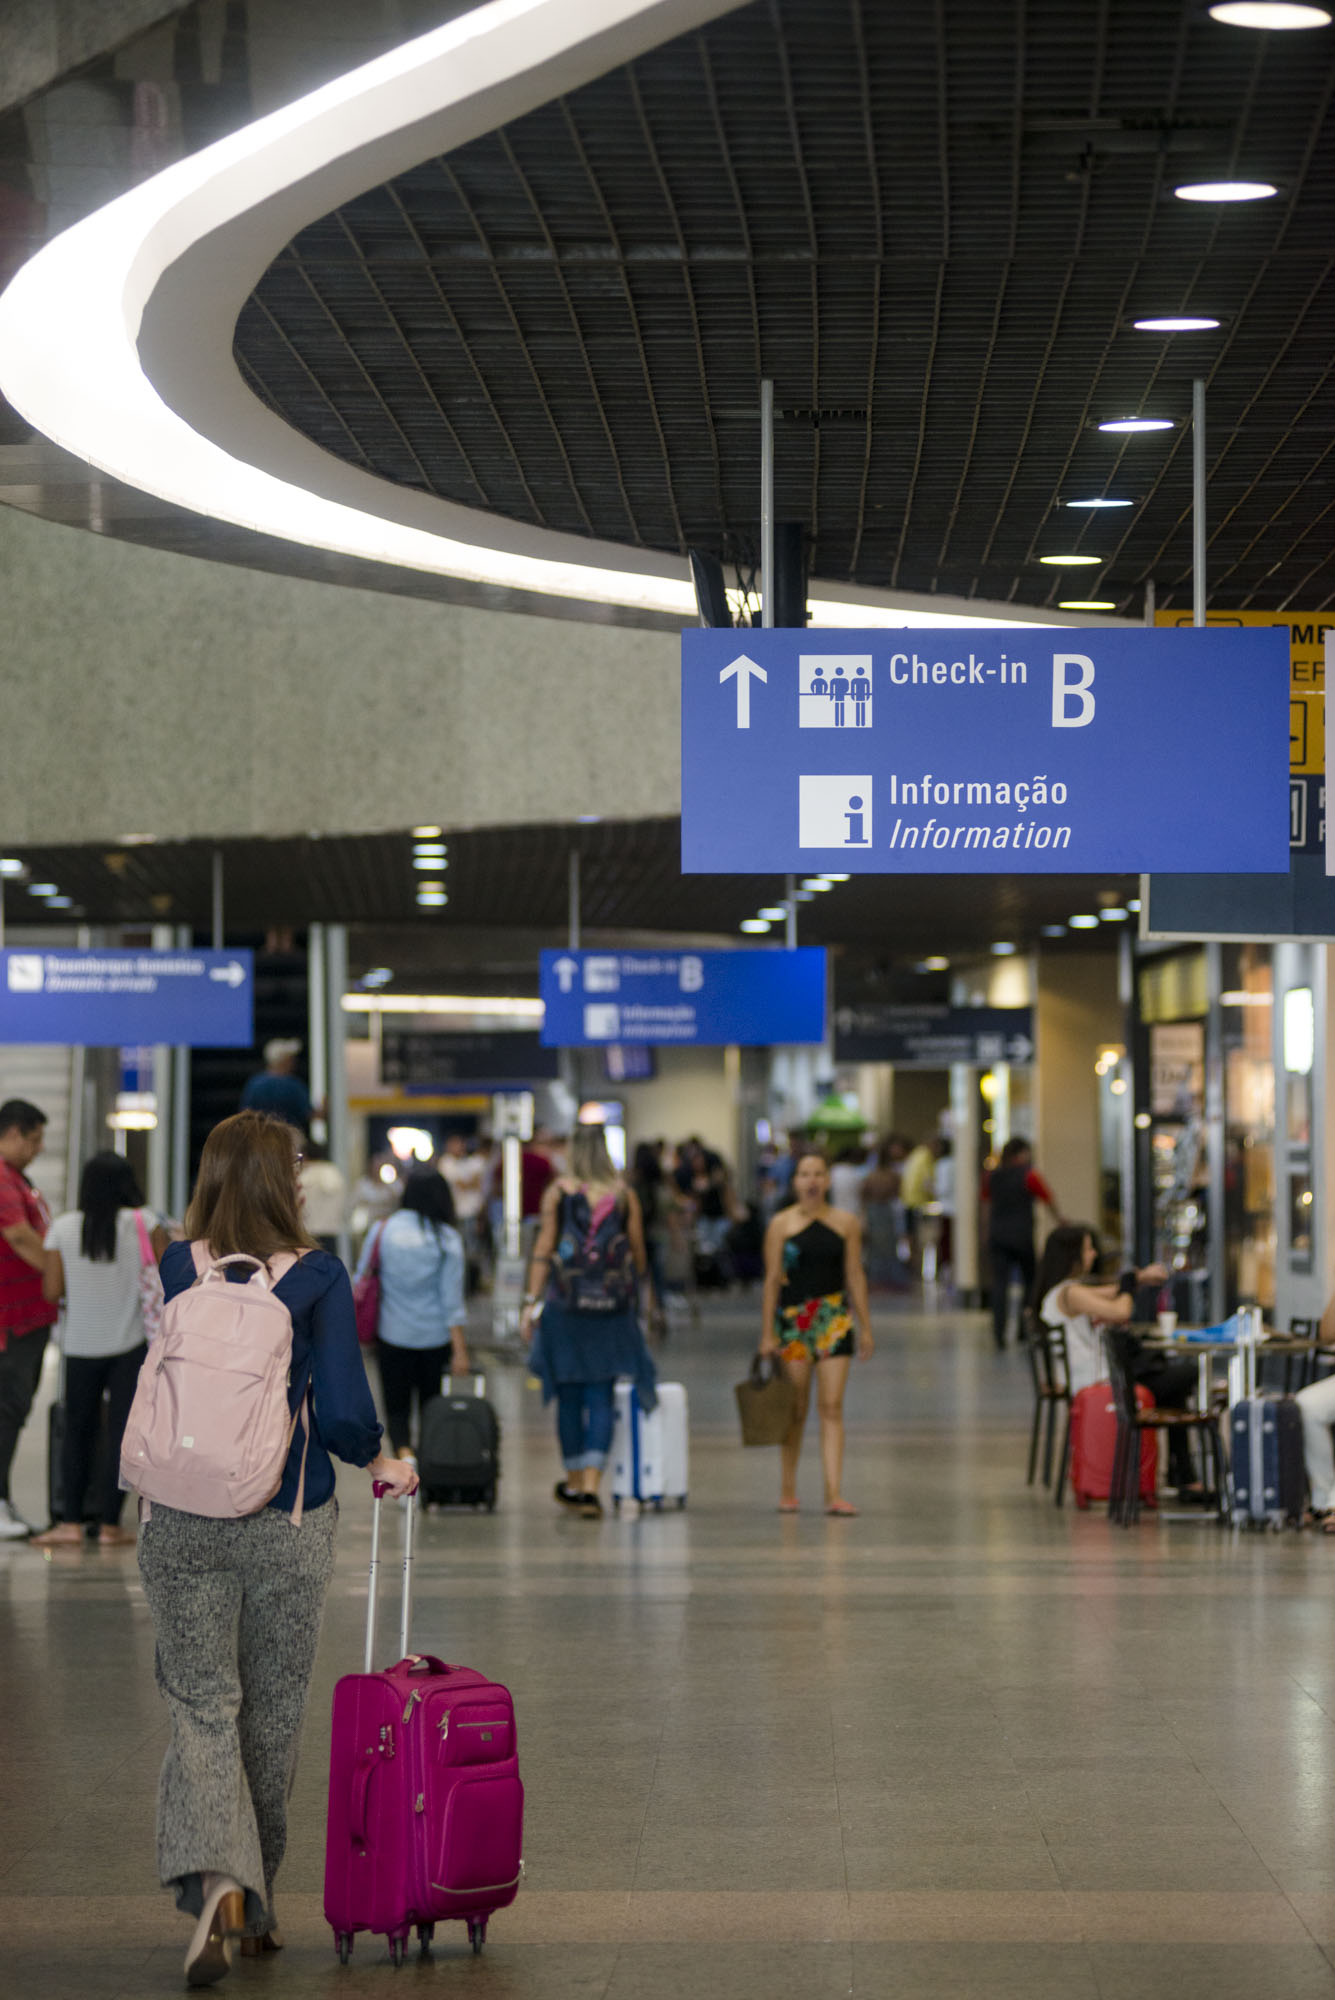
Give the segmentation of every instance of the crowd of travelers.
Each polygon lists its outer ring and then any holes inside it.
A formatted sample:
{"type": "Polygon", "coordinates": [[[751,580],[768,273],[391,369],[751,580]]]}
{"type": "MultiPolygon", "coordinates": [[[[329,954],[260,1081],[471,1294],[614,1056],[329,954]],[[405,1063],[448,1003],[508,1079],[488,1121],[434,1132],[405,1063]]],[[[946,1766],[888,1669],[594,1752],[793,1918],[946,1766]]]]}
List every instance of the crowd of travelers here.
{"type": "MultiPolygon", "coordinates": [[[[38,1545],[136,1542],[171,1728],[158,1805],[158,1873],[192,1923],[186,1977],[203,1985],[227,1972],[234,1943],[253,1956],[282,1948],[273,1901],[301,1721],[336,1544],[333,1457],[366,1470],[385,1492],[412,1500],[424,1412],[448,1379],[467,1374],[469,1262],[485,1257],[495,1173],[485,1150],[451,1138],[437,1165],[420,1165],[399,1183],[397,1204],[366,1233],[355,1277],[376,1287],[369,1349],[351,1276],[333,1243],[346,1241],[346,1198],[294,1120],[312,1108],[281,1091],[282,1103],[246,1107],[208,1135],[188,1211],[177,1228],[147,1206],[127,1159],[109,1151],[84,1164],[77,1209],[53,1220],[28,1171],[43,1147],[45,1114],[20,1098],[0,1104],[0,1540],[30,1535],[9,1499],[9,1471],[58,1317],[62,1380],[51,1433],[52,1524],[38,1545]],[[257,1497],[204,1506],[194,1465],[153,1451],[157,1370],[142,1367],[167,1316],[255,1284],[284,1307],[291,1331],[272,1479],[257,1497]],[[127,1488],[140,1497],[137,1532],[121,1524],[127,1488]],[[378,1367],[380,1410],[367,1379],[368,1352],[378,1367]]],[[[799,1512],[798,1473],[809,1408],[817,1406],[824,1512],[838,1519],[859,1512],[844,1492],[844,1400],[853,1361],[872,1359],[871,1289],[901,1289],[930,1249],[947,1259],[954,1198],[950,1141],[938,1134],[915,1146],[894,1135],[829,1157],[809,1138],[763,1152],[752,1200],[740,1200],[726,1162],[698,1138],[640,1144],[627,1173],[615,1166],[602,1127],[580,1125],[567,1139],[541,1133],[524,1149],[525,1283],[521,1325],[531,1371],[556,1414],[559,1507],[598,1521],[620,1383],[652,1414],[661,1386],[652,1349],[675,1291],[692,1292],[711,1262],[761,1281],[754,1378],[784,1387],[778,1430],[778,1512],[799,1512]]],[[[1102,1379],[1104,1331],[1132,1320],[1138,1291],[1167,1277],[1157,1264],[1101,1281],[1094,1229],[1062,1218],[1025,1140],[1010,1140],[983,1183],[997,1346],[1007,1344],[1011,1283],[1018,1278],[1036,1324],[1061,1331],[1072,1395],[1102,1379]],[[1057,1218],[1036,1261],[1033,1235],[1040,1206],[1057,1218]]],[[[1335,1376],[1301,1393],[1313,1519],[1335,1533],[1335,1376]]],[[[1161,1408],[1185,1409],[1197,1381],[1196,1363],[1145,1349],[1134,1375],[1161,1408]]],[[[1180,1490],[1196,1484],[1183,1433],[1170,1433],[1170,1475],[1180,1490]]],[[[199,1424],[225,1420],[203,1397],[199,1424]]],[[[1335,1299],[1320,1332],[1335,1341],[1335,1299]]]]}

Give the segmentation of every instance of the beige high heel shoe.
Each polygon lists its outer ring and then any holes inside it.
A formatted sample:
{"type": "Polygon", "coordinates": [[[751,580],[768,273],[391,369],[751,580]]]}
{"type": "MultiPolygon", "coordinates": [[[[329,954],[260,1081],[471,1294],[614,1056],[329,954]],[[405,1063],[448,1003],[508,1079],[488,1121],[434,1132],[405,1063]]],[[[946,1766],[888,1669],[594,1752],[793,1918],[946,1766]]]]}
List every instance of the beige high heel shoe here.
{"type": "Polygon", "coordinates": [[[224,1978],[231,1968],[233,1940],[242,1936],[244,1929],[244,1893],[239,1883],[225,1875],[206,1874],[202,1877],[204,1896],[203,1906],[185,1958],[186,1983],[195,1988],[211,1985],[224,1978]]]}

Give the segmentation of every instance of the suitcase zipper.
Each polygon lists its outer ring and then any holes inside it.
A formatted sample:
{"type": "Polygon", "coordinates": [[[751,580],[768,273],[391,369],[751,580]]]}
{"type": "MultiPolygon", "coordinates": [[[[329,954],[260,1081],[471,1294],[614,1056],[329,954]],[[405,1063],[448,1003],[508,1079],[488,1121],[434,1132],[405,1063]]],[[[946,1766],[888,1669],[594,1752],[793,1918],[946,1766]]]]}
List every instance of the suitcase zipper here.
{"type": "Polygon", "coordinates": [[[403,1711],[402,1721],[405,1725],[410,1721],[415,1703],[422,1699],[423,1691],[420,1687],[412,1690],[403,1711]]]}

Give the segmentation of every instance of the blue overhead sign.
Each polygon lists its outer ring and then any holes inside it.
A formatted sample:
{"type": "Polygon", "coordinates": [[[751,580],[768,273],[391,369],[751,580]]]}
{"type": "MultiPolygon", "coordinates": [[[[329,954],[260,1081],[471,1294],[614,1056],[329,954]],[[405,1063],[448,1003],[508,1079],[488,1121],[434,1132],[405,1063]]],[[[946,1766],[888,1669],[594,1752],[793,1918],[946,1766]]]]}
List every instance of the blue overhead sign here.
{"type": "Polygon", "coordinates": [[[1289,853],[1289,649],[1285,629],[1087,630],[1044,626],[966,629],[688,631],[683,634],[682,865],[687,872],[1148,872],[1283,873],[1289,853]]]}
{"type": "Polygon", "coordinates": [[[0,951],[0,1043],[111,1046],[167,1044],[250,1048],[253,1044],[253,956],[249,950],[88,950],[16,948],[0,951]]]}
{"type": "Polygon", "coordinates": [[[540,967],[541,993],[545,1008],[542,1042],[553,1047],[656,1045],[772,1045],[821,1042],[825,1028],[826,955],[823,949],[780,950],[763,947],[730,951],[542,951],[540,967]]]}
{"type": "Polygon", "coordinates": [[[839,1062],[885,1062],[908,1068],[941,1068],[958,1062],[987,1068],[998,1062],[1027,1066],[1035,1059],[1032,1009],[871,1003],[837,1009],[834,1057],[839,1062]]]}

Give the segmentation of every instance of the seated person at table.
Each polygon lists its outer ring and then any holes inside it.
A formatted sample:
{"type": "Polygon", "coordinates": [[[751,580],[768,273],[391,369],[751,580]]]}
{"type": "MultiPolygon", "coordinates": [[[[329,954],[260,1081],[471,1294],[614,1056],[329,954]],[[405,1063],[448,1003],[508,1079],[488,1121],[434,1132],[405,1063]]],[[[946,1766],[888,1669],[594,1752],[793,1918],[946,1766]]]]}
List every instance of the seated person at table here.
{"type": "MultiPolygon", "coordinates": [[[[1039,1320],[1065,1333],[1071,1396],[1108,1375],[1099,1329],[1104,1324],[1125,1324],[1132,1318],[1134,1289],[1140,1284],[1161,1284],[1167,1276],[1162,1266],[1152,1265],[1138,1271],[1128,1269],[1116,1283],[1103,1283],[1093,1278],[1099,1255],[1093,1230],[1086,1224],[1062,1224],[1052,1230],[1044,1247],[1033,1293],[1039,1320]]],[[[1143,1351],[1134,1363],[1135,1380],[1148,1389],[1158,1407],[1184,1410],[1197,1383],[1197,1362],[1143,1351]]],[[[1187,1436],[1179,1430],[1169,1430],[1169,1474],[1171,1483],[1181,1489],[1196,1485],[1187,1436]]]]}
{"type": "MultiPolygon", "coordinates": [[[[1326,1533],[1335,1535],[1335,1443],[1331,1428],[1335,1421],[1335,1376],[1328,1376],[1299,1391],[1296,1399],[1303,1418],[1304,1450],[1310,1491],[1312,1519],[1320,1523],[1326,1533]]],[[[1319,1340],[1323,1346],[1335,1345],[1335,1297],[1331,1297],[1320,1321],[1319,1340]]]]}

